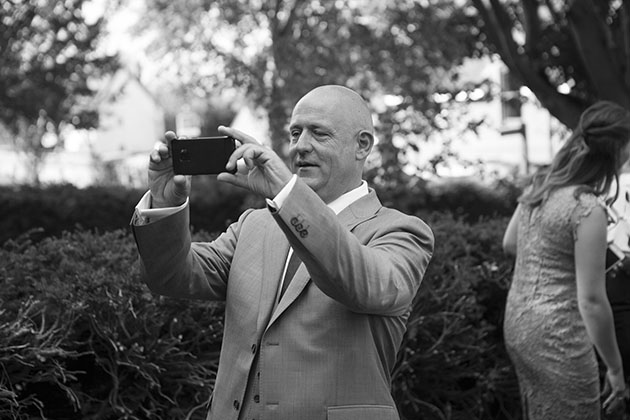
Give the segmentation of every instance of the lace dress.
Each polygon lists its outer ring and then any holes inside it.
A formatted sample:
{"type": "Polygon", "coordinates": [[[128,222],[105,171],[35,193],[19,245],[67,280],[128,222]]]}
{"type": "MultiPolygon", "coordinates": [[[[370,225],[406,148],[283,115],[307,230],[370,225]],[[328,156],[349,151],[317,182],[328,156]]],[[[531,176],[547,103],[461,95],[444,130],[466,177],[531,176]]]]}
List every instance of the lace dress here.
{"type": "Polygon", "coordinates": [[[504,324],[504,334],[506,347],[517,372],[524,415],[527,420],[554,419],[599,419],[600,411],[598,366],[593,346],[588,336],[578,308],[574,256],[574,247],[577,227],[583,218],[590,214],[594,208],[603,204],[592,194],[582,193],[577,200],[574,196],[576,187],[565,187],[554,191],[544,203],[533,209],[521,204],[517,235],[517,255],[513,280],[508,294],[504,324]]]}

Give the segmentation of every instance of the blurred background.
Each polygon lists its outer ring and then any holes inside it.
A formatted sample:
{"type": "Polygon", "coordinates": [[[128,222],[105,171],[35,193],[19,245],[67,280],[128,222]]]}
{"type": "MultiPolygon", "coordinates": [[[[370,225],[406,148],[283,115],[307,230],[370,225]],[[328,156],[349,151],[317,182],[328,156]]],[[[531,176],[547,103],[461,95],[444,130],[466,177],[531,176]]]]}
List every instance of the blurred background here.
{"type": "Polygon", "coordinates": [[[622,21],[626,13],[621,1],[595,2],[536,1],[444,0],[377,1],[373,0],[178,1],[150,0],[32,1],[4,0],[2,4],[2,32],[0,40],[0,183],[7,184],[71,183],[79,187],[98,184],[145,185],[146,154],[165,130],[175,130],[182,135],[213,135],[218,124],[229,124],[251,134],[280,153],[286,153],[286,126],[293,105],[301,95],[319,84],[343,84],[360,92],[372,106],[379,144],[370,164],[375,180],[389,181],[400,171],[411,177],[473,177],[484,180],[527,173],[548,161],[581,110],[596,99],[605,98],[628,104],[628,73],[622,21]]]}
{"type": "MultiPolygon", "coordinates": [[[[146,189],[148,152],[167,129],[187,136],[214,135],[219,124],[232,125],[286,156],[290,112],[297,100],[313,87],[324,84],[343,84],[361,93],[373,112],[377,142],[364,175],[384,204],[425,219],[436,235],[436,248],[414,304],[392,377],[392,393],[403,420],[517,420],[522,418],[517,382],[503,345],[502,318],[514,261],[500,249],[503,234],[525,177],[548,163],[586,107],[602,98],[630,107],[630,10],[625,0],[0,0],[0,418],[15,420],[50,419],[204,419],[214,383],[223,327],[223,305],[153,296],[141,281],[134,241],[128,226],[134,207],[146,189]]],[[[195,177],[190,203],[193,238],[211,241],[248,207],[265,205],[260,198],[205,176],[195,177]]]]}

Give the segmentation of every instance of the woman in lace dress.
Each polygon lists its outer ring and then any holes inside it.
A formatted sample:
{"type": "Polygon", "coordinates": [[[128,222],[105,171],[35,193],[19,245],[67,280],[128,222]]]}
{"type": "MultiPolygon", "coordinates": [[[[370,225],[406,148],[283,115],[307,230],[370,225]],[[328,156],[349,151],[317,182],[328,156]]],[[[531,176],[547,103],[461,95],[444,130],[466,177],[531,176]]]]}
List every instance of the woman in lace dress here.
{"type": "Polygon", "coordinates": [[[612,315],[605,287],[606,214],[601,197],[606,197],[623,164],[630,156],[630,112],[612,102],[600,101],[585,110],[576,129],[554,158],[548,169],[533,177],[531,184],[519,199],[519,204],[506,230],[503,242],[505,251],[516,255],[514,275],[507,301],[504,325],[505,343],[518,377],[524,416],[526,420],[600,419],[600,383],[594,345],[607,368],[606,379],[612,390],[604,402],[604,410],[611,411],[623,406],[625,391],[622,363],[615,338],[612,315]]]}

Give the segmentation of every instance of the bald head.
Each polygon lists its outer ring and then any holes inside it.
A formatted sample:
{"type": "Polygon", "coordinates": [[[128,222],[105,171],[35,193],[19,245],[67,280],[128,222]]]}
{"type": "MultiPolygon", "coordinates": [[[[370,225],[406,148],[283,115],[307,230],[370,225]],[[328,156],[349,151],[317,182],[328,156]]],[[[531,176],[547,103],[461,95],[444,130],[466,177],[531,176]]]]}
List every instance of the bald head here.
{"type": "Polygon", "coordinates": [[[314,89],[299,100],[293,111],[289,127],[290,137],[289,156],[293,171],[327,203],[361,185],[363,165],[372,148],[374,141],[372,118],[366,103],[356,92],[342,86],[326,85],[314,89]]]}
{"type": "Polygon", "coordinates": [[[296,106],[296,108],[302,104],[315,104],[329,112],[331,116],[337,116],[340,122],[353,132],[367,131],[373,135],[373,124],[370,111],[366,103],[360,95],[353,90],[343,86],[337,85],[323,85],[315,88],[302,97],[296,106]]]}

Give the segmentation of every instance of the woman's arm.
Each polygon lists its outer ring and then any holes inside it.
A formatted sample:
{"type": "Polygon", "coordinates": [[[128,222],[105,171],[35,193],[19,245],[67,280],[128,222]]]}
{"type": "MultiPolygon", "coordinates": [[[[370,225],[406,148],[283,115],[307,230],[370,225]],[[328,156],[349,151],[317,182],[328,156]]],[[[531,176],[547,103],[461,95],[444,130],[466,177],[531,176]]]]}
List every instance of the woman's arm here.
{"type": "Polygon", "coordinates": [[[608,369],[607,376],[613,391],[611,397],[615,396],[624,391],[625,387],[622,362],[617,344],[611,308],[606,294],[605,279],[606,223],[606,215],[604,209],[596,206],[591,213],[580,220],[576,231],[575,254],[578,306],[588,334],[608,369]]]}
{"type": "Polygon", "coordinates": [[[513,214],[504,234],[503,240],[502,244],[504,252],[510,255],[515,255],[517,246],[517,230],[518,220],[520,216],[521,210],[520,211],[521,205],[519,204],[513,214]]]}

